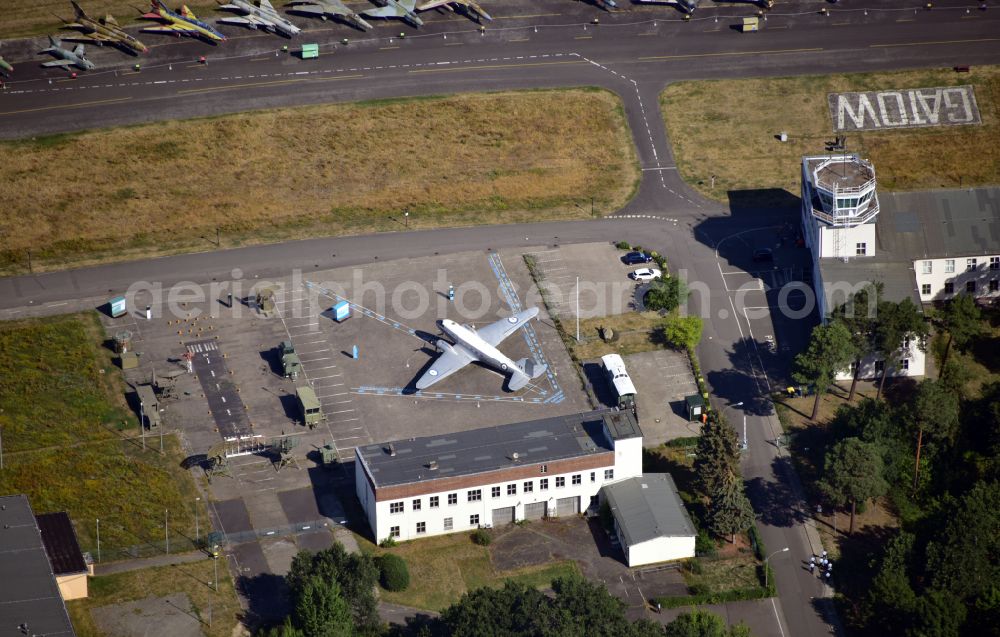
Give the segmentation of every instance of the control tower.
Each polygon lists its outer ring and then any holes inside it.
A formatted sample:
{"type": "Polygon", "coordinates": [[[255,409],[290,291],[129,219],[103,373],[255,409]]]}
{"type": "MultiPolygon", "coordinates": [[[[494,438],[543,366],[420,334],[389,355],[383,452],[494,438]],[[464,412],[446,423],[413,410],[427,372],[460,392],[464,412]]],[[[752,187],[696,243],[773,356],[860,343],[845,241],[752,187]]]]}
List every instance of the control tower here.
{"type": "Polygon", "coordinates": [[[874,166],[854,153],[837,155],[807,156],[802,158],[802,223],[806,242],[812,251],[815,264],[819,259],[836,258],[845,261],[857,257],[874,256],[876,243],[875,223],[879,210],[874,166]]]}

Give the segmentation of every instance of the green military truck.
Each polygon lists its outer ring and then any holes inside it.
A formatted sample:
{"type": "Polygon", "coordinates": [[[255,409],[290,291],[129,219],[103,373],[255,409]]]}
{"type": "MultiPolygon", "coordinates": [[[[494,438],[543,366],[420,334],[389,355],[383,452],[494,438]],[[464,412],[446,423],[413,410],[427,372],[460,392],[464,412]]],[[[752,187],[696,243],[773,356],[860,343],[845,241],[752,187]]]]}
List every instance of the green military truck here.
{"type": "Polygon", "coordinates": [[[294,349],[294,347],[290,341],[283,341],[279,348],[284,377],[294,380],[298,377],[302,369],[301,361],[294,349]]]}
{"type": "Polygon", "coordinates": [[[304,424],[311,429],[325,420],[326,416],[323,414],[321,405],[314,391],[311,387],[296,387],[296,393],[300,407],[300,411],[304,424]]]}

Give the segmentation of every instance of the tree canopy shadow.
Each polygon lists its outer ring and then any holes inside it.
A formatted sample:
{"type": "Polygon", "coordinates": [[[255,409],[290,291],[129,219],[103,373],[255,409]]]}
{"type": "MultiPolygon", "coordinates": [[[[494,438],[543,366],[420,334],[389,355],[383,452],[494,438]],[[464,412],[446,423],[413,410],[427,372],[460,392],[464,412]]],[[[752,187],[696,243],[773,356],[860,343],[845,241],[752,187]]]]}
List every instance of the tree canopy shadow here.
{"type": "Polygon", "coordinates": [[[759,513],[761,521],[771,526],[782,527],[790,527],[794,525],[803,523],[808,517],[805,511],[796,505],[797,497],[790,485],[789,475],[794,471],[789,458],[780,455],[772,460],[772,469],[777,479],[769,481],[759,477],[746,482],[747,493],[755,511],[759,513]]]}

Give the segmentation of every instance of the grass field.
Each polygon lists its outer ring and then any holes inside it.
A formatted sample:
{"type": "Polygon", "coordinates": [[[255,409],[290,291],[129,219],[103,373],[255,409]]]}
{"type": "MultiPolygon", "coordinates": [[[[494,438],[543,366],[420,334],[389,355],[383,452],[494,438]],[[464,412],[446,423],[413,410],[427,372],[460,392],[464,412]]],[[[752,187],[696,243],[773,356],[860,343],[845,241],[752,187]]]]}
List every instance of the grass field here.
{"type": "Polygon", "coordinates": [[[212,561],[208,559],[197,562],[163,567],[152,568],[112,575],[90,578],[88,598],[66,602],[73,625],[79,637],[99,637],[104,634],[99,631],[90,614],[91,609],[107,605],[133,601],[180,592],[186,593],[201,624],[202,633],[208,637],[232,637],[237,623],[237,617],[241,609],[227,569],[219,567],[219,592],[214,591],[214,575],[212,561]]]}
{"type": "Polygon", "coordinates": [[[600,214],[619,209],[638,185],[639,173],[618,97],[600,89],[480,94],[295,108],[64,135],[1,143],[0,183],[20,185],[4,193],[5,214],[0,217],[0,235],[6,237],[0,257],[0,274],[25,271],[30,248],[35,269],[172,252],[215,249],[216,228],[222,231],[222,247],[323,235],[344,235],[404,229],[403,212],[409,211],[409,229],[589,217],[591,196],[600,214]],[[73,165],[54,179],[48,165],[73,165]]]}
{"type": "Polygon", "coordinates": [[[388,551],[380,548],[365,540],[359,540],[362,550],[376,554],[391,552],[405,559],[409,568],[411,584],[407,590],[399,592],[381,591],[382,600],[418,608],[440,611],[458,601],[465,592],[486,586],[499,587],[508,579],[537,587],[549,587],[553,579],[580,572],[575,562],[567,560],[511,571],[496,571],[491,562],[488,548],[474,544],[466,532],[421,539],[417,541],[404,543],[388,551]]]}
{"type": "MultiPolygon", "coordinates": [[[[623,314],[585,319],[581,319],[580,326],[582,341],[578,344],[573,345],[574,352],[580,360],[592,360],[610,353],[617,353],[624,356],[635,353],[660,349],[665,346],[658,328],[663,324],[663,318],[656,312],[627,312],[623,314]],[[610,328],[619,334],[619,339],[612,343],[607,343],[599,339],[599,327],[610,328]]],[[[575,325],[568,322],[567,327],[575,332],[575,325]]]]}
{"type": "MultiPolygon", "coordinates": [[[[54,33],[63,23],[54,16],[70,19],[74,16],[73,9],[68,0],[6,0],[2,3],[3,15],[3,24],[0,37],[6,39],[54,33]]],[[[135,9],[147,9],[150,4],[147,0],[103,0],[99,4],[89,0],[79,2],[90,17],[101,18],[110,12],[121,25],[138,21],[139,12],[135,9]]],[[[201,18],[211,17],[217,13],[213,9],[219,5],[211,0],[191,0],[184,3],[201,18]]],[[[162,36],[149,34],[139,37],[148,45],[167,39],[162,36]]],[[[168,1],[170,8],[179,8],[181,3],[168,1]]]]}
{"type": "Polygon", "coordinates": [[[967,74],[956,74],[948,69],[785,78],[681,82],[668,86],[659,99],[682,177],[703,195],[725,202],[729,191],[780,188],[798,197],[802,155],[824,152],[824,142],[835,138],[826,98],[829,92],[860,91],[973,84],[983,125],[909,129],[847,134],[847,149],[873,161],[881,190],[908,190],[997,184],[1000,149],[995,141],[1000,137],[1000,66],[976,66],[967,74]],[[774,137],[784,130],[790,135],[787,143],[778,142],[774,137]]]}
{"type": "Polygon", "coordinates": [[[158,454],[158,439],[148,440],[149,450],[144,452],[137,438],[136,419],[124,402],[124,384],[118,369],[111,364],[110,352],[102,347],[103,332],[95,313],[0,323],[0,425],[3,437],[3,469],[0,473],[0,494],[27,493],[35,513],[68,510],[84,550],[96,550],[96,519],[101,519],[102,560],[121,559],[125,548],[139,545],[139,554],[162,551],[164,514],[168,509],[173,550],[190,549],[194,523],[195,486],[189,474],[179,467],[182,451],[173,436],[165,436],[165,455],[158,454]]]}

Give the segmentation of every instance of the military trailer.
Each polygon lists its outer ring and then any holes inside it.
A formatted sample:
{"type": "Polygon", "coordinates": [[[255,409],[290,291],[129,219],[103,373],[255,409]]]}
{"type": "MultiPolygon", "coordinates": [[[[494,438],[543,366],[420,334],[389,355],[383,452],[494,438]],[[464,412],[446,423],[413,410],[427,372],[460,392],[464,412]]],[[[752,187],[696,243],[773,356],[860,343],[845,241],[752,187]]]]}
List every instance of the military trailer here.
{"type": "Polygon", "coordinates": [[[139,401],[141,421],[140,426],[146,427],[150,430],[156,430],[160,425],[160,414],[158,402],[153,387],[147,384],[135,386],[139,401]]]}
{"type": "Polygon", "coordinates": [[[304,424],[311,429],[325,420],[321,405],[314,391],[311,387],[297,387],[296,392],[300,408],[300,411],[304,424]]]}
{"type": "Polygon", "coordinates": [[[300,359],[294,349],[294,347],[290,341],[283,341],[279,348],[283,370],[284,377],[295,380],[301,372],[302,367],[300,359]]]}

